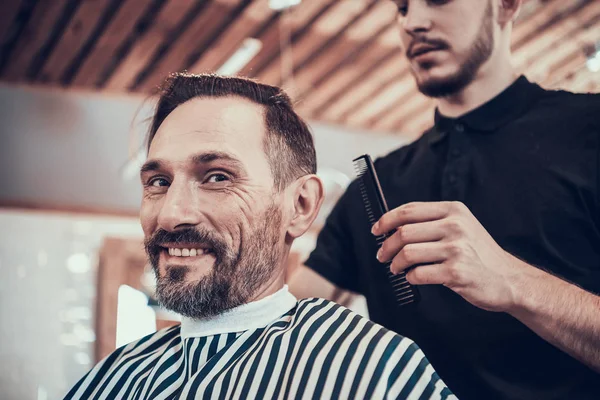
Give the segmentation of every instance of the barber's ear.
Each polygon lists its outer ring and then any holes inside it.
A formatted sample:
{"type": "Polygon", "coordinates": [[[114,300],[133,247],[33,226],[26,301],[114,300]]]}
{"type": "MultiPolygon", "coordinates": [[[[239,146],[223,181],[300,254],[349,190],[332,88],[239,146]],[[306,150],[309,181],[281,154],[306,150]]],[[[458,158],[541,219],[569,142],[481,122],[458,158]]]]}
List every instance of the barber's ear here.
{"type": "Polygon", "coordinates": [[[288,226],[287,233],[293,239],[301,236],[308,230],[317,216],[323,201],[324,193],[324,188],[321,179],[315,175],[307,175],[298,180],[293,194],[294,198],[294,208],[292,217],[288,226]]]}
{"type": "Polygon", "coordinates": [[[524,0],[499,0],[499,13],[498,18],[500,25],[504,27],[507,24],[516,20],[520,11],[523,1],[524,0]]]}

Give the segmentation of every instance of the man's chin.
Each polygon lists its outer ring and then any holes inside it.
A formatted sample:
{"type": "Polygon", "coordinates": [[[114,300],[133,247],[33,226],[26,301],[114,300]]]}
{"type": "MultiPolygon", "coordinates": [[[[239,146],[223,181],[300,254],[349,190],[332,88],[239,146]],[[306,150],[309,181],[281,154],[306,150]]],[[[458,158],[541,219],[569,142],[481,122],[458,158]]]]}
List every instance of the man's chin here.
{"type": "Polygon", "coordinates": [[[420,92],[426,96],[434,98],[444,97],[453,95],[461,91],[470,81],[467,76],[463,76],[460,72],[442,72],[441,69],[433,68],[430,70],[417,72],[416,75],[417,85],[420,92]]]}

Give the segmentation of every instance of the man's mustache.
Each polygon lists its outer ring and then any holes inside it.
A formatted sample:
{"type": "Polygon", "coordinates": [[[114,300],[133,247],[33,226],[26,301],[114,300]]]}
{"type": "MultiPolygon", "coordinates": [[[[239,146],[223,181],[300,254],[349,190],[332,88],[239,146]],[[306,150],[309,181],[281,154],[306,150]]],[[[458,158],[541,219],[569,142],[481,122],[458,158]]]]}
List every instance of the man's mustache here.
{"type": "Polygon", "coordinates": [[[426,45],[431,47],[436,50],[445,50],[451,47],[444,41],[439,39],[429,38],[424,36],[416,35],[413,39],[407,49],[406,54],[408,58],[412,58],[414,55],[414,48],[418,45],[426,45]]]}
{"type": "Polygon", "coordinates": [[[189,245],[193,249],[195,244],[197,248],[205,248],[209,247],[214,253],[217,263],[227,254],[228,250],[227,244],[221,240],[212,232],[206,229],[185,228],[177,231],[170,232],[163,229],[159,229],[153,233],[150,237],[145,240],[144,244],[147,253],[153,263],[157,262],[161,251],[165,248],[167,244],[182,244],[189,245]]]}

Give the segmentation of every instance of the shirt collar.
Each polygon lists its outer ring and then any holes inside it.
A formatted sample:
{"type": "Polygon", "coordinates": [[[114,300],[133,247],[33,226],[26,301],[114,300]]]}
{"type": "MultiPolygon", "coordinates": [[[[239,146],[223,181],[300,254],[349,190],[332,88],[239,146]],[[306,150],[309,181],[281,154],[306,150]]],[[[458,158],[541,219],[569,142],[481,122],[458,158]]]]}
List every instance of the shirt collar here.
{"type": "Polygon", "coordinates": [[[242,332],[248,330],[263,328],[279,318],[297,305],[297,299],[289,292],[287,284],[284,287],[275,293],[257,301],[251,302],[232,309],[213,317],[201,319],[182,318],[181,329],[181,338],[209,336],[227,333],[242,332]]]}
{"type": "Polygon", "coordinates": [[[429,142],[433,144],[443,139],[448,132],[456,128],[458,125],[470,131],[485,132],[491,132],[495,131],[521,115],[530,108],[534,101],[538,99],[543,89],[536,84],[532,83],[524,76],[520,76],[516,81],[499,94],[487,102],[475,109],[457,118],[451,118],[443,116],[436,107],[434,119],[435,123],[433,128],[429,137],[429,142]]]}

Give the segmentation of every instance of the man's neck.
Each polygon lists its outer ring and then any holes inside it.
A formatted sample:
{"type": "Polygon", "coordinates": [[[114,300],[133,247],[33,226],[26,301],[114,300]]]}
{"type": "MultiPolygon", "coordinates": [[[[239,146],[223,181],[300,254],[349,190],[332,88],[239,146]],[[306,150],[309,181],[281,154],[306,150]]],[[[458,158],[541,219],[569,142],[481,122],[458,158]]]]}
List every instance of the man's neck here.
{"type": "Polygon", "coordinates": [[[441,114],[448,117],[459,117],[479,107],[495,97],[516,81],[518,75],[510,65],[503,65],[493,69],[489,68],[486,72],[483,68],[478,75],[467,87],[457,94],[439,99],[437,106],[441,114]]]}

